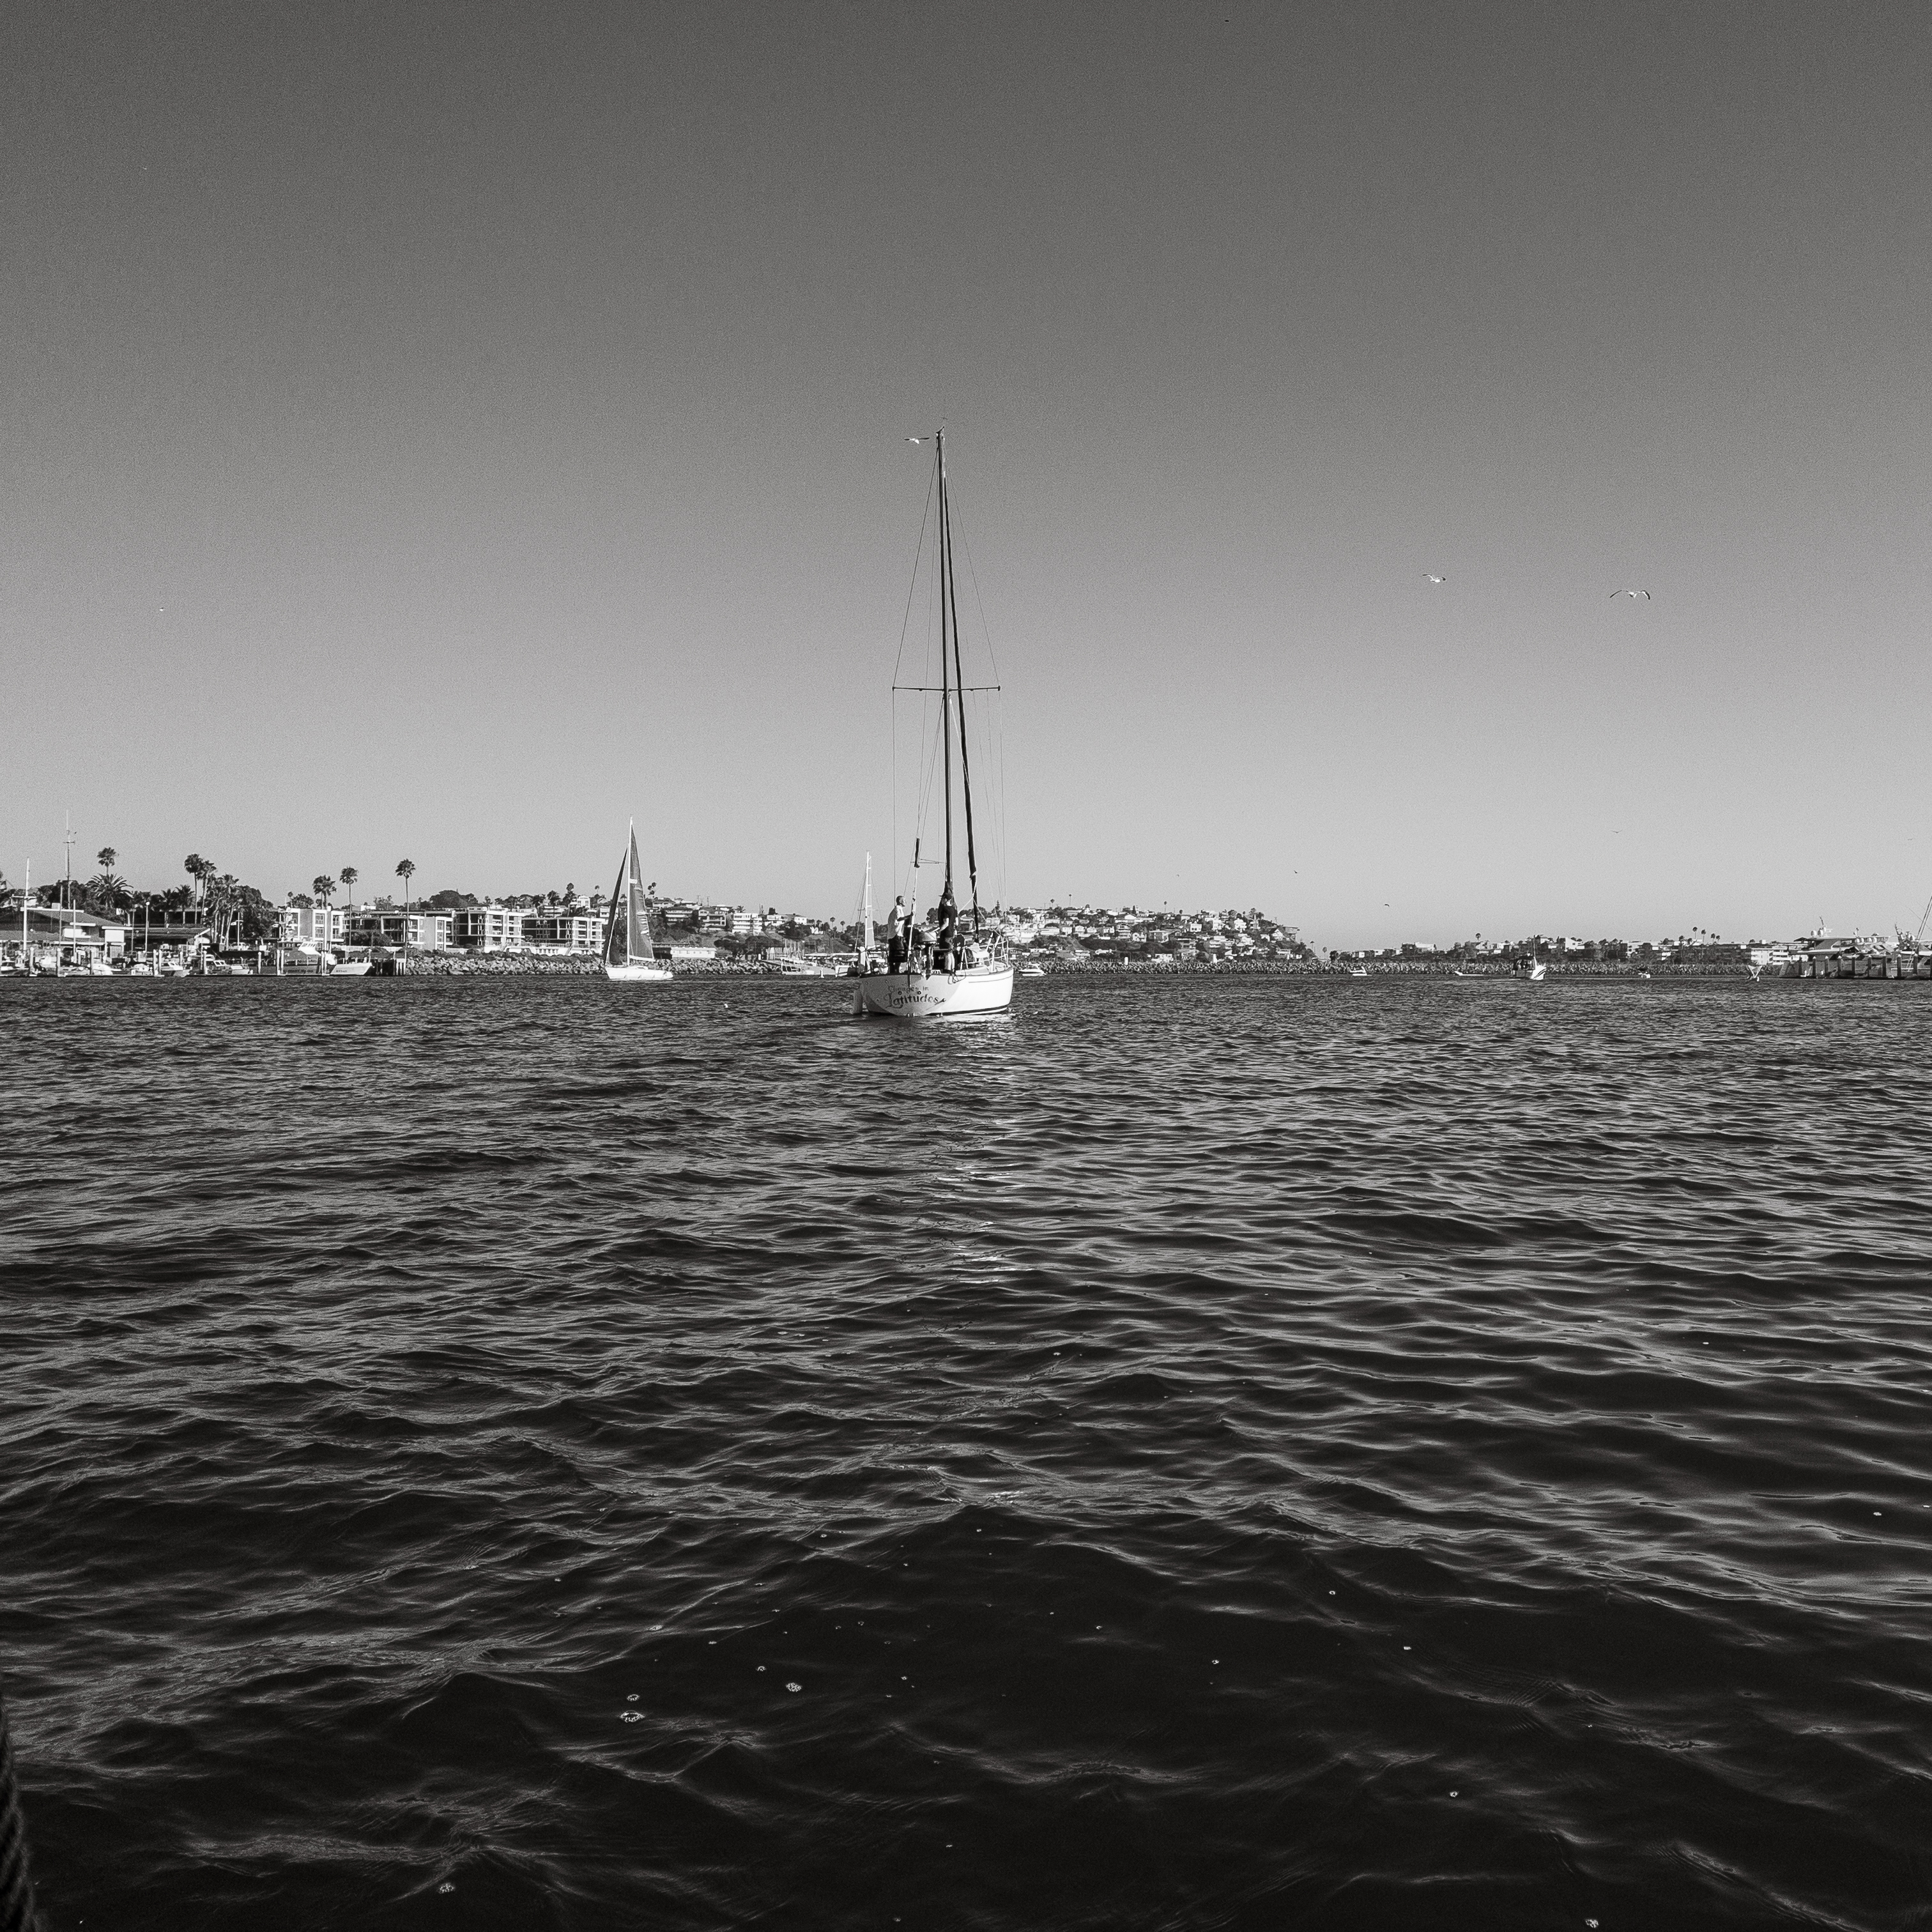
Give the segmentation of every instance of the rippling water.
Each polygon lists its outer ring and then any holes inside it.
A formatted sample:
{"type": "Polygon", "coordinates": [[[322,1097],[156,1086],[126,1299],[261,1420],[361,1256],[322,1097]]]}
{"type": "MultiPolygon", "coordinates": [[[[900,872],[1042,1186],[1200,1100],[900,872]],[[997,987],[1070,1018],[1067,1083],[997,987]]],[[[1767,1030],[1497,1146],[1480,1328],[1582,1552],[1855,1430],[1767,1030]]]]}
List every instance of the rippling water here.
{"type": "Polygon", "coordinates": [[[721,982],[614,990],[590,981],[18,984],[0,989],[10,1094],[0,1283],[0,1654],[52,1928],[876,1926],[916,1928],[1923,1926],[1932,1922],[1930,1510],[1928,989],[1911,986],[1052,981],[1024,985],[1010,1019],[920,1029],[850,1022],[838,986],[721,982]]]}

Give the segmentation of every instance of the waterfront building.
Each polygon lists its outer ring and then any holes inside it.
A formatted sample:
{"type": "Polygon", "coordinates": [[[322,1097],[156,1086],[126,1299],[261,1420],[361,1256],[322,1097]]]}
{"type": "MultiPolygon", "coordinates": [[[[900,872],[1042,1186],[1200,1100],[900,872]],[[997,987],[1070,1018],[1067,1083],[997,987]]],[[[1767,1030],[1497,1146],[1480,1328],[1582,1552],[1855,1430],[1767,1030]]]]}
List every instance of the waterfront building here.
{"type": "Polygon", "coordinates": [[[34,904],[23,908],[16,905],[0,914],[0,954],[19,962],[39,960],[47,964],[83,965],[124,956],[126,949],[127,926],[118,919],[75,908],[34,904]]]}
{"type": "Polygon", "coordinates": [[[520,950],[524,946],[526,914],[520,908],[494,903],[464,908],[454,914],[451,938],[455,946],[468,950],[485,952],[520,950]]]}
{"type": "Polygon", "coordinates": [[[291,904],[278,909],[278,939],[286,945],[310,944],[321,949],[344,943],[348,914],[344,910],[330,907],[291,904]]]}
{"type": "Polygon", "coordinates": [[[431,910],[406,911],[375,905],[358,908],[348,923],[347,942],[356,946],[430,951],[447,950],[450,947],[453,916],[448,910],[431,910]]]}
{"type": "Polygon", "coordinates": [[[601,952],[608,934],[608,919],[585,910],[542,908],[526,914],[523,921],[524,944],[566,951],[601,952]]]}

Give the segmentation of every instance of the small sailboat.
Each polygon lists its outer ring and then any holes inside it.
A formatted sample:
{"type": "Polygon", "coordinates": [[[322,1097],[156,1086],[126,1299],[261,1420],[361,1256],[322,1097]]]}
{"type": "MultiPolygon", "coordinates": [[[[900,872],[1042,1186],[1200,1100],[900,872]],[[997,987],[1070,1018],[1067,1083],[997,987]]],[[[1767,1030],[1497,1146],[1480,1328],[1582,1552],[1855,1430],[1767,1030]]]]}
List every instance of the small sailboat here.
{"type": "Polygon", "coordinates": [[[667,981],[673,977],[670,967],[657,963],[650,938],[649,905],[645,893],[633,820],[630,828],[627,849],[614,891],[602,962],[607,978],[613,982],[632,982],[667,981]]]}
{"type": "Polygon", "coordinates": [[[876,950],[875,919],[873,894],[872,856],[869,851],[866,854],[863,883],[858,908],[859,941],[855,962],[846,969],[847,977],[859,978],[874,970],[874,958],[876,950]]]}
{"type": "Polygon", "coordinates": [[[1546,976],[1547,962],[1539,959],[1532,961],[1528,965],[1526,977],[1532,983],[1543,982],[1546,976]]]}
{"type": "Polygon", "coordinates": [[[917,840],[914,848],[913,900],[902,921],[896,912],[884,970],[860,970],[854,1009],[858,1016],[914,1020],[988,1014],[1006,1010],[1012,1001],[1015,968],[997,934],[986,931],[979,897],[964,674],[957,614],[948,488],[941,430],[934,436],[938,515],[937,560],[939,618],[940,779],[944,830],[944,884],[928,930],[917,924],[917,840]],[[953,892],[956,736],[970,899],[969,929],[963,920],[953,892]]]}

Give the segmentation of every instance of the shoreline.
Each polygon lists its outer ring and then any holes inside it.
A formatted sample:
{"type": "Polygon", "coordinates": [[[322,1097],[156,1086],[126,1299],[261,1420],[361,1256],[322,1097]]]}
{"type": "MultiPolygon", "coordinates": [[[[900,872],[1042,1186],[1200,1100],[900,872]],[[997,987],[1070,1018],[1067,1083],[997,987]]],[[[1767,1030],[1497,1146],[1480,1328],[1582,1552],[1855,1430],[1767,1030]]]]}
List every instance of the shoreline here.
{"type": "MultiPolygon", "coordinates": [[[[1026,962],[1043,967],[1046,976],[1350,979],[1349,968],[1325,962],[1270,960],[1228,963],[1042,959],[1026,962]]],[[[597,956],[452,952],[411,956],[404,976],[599,976],[602,962],[597,956]]],[[[1745,965],[1705,962],[1660,962],[1644,967],[1624,962],[1546,962],[1546,980],[1749,979],[1752,976],[1745,965]]],[[[802,975],[759,960],[678,962],[677,979],[756,978],[812,984],[838,984],[848,975],[802,975]]],[[[1459,970],[1454,962],[1442,961],[1364,962],[1368,978],[1452,979],[1459,970]]],[[[1462,980],[1510,982],[1526,979],[1506,968],[1478,963],[1460,967],[1462,980]]],[[[1760,976],[1766,980],[1792,976],[1780,969],[1767,968],[1760,976]]]]}

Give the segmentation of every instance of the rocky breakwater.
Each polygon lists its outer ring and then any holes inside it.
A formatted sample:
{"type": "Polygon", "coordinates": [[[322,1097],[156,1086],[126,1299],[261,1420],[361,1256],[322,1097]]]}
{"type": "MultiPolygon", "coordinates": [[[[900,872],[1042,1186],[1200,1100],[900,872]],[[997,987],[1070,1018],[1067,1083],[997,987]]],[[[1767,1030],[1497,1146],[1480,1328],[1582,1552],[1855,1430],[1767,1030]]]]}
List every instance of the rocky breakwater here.
{"type": "Polygon", "coordinates": [[[594,955],[553,956],[506,952],[454,952],[412,953],[400,968],[411,976],[581,976],[600,974],[602,962],[594,955]]]}

